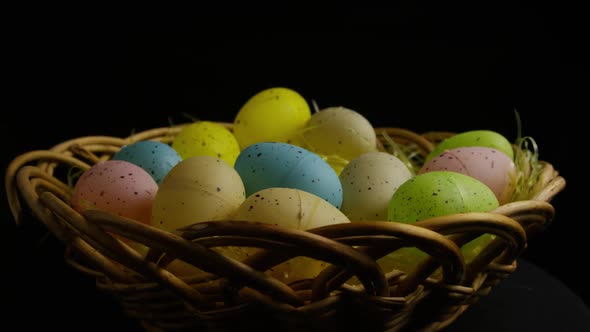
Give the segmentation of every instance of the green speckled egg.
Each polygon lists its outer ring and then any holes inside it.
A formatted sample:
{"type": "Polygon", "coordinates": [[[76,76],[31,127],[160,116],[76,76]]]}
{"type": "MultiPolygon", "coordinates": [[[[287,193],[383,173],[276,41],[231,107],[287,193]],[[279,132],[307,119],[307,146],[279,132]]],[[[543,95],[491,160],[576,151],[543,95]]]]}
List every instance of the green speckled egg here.
{"type": "MultiPolygon", "coordinates": [[[[433,217],[448,215],[457,213],[476,212],[487,212],[499,207],[498,200],[490,188],[480,181],[467,175],[448,171],[434,171],[418,175],[402,184],[393,195],[388,207],[388,220],[406,223],[411,223],[433,217]]],[[[485,234],[462,246],[462,252],[467,264],[496,236],[485,234]]],[[[415,259],[420,259],[424,254],[420,252],[415,259]]],[[[416,251],[408,251],[408,254],[416,253],[416,251]]]]}
{"type": "Polygon", "coordinates": [[[510,141],[502,135],[494,131],[488,130],[473,130],[471,131],[463,132],[449,137],[438,144],[432,152],[427,156],[426,161],[427,161],[447,150],[462,147],[467,147],[474,146],[494,148],[506,154],[512,161],[514,158],[514,153],[510,141]]]}
{"type": "Polygon", "coordinates": [[[447,171],[435,171],[421,174],[403,183],[393,195],[388,208],[388,220],[409,223],[433,217],[466,212],[486,212],[498,207],[499,203],[493,192],[482,182],[472,177],[459,173],[447,171]]]}

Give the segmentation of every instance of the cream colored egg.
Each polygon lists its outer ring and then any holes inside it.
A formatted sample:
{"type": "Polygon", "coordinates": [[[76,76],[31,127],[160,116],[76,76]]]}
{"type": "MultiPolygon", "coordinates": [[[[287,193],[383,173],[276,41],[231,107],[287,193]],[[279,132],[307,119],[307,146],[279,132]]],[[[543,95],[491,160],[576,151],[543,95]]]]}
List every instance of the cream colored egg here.
{"type": "Polygon", "coordinates": [[[349,222],[349,219],[339,210],[325,200],[315,195],[301,190],[290,188],[268,188],[259,191],[249,196],[235,212],[232,216],[233,219],[252,221],[256,221],[294,229],[303,230],[340,223],[349,222]]]}
{"type": "Polygon", "coordinates": [[[300,138],[295,138],[294,141],[299,142],[312,151],[318,154],[326,156],[337,156],[349,161],[366,152],[376,151],[377,140],[375,130],[369,121],[361,114],[353,110],[343,107],[330,107],[320,110],[312,115],[305,128],[300,134],[300,138]]]}
{"type": "Polygon", "coordinates": [[[374,152],[365,153],[354,159],[345,167],[340,176],[343,192],[343,201],[341,211],[352,221],[363,221],[370,220],[383,221],[387,220],[387,209],[391,198],[400,185],[411,178],[412,174],[405,164],[398,158],[388,153],[378,151],[374,152]]]}
{"type": "Polygon", "coordinates": [[[245,199],[245,189],[240,177],[233,167],[220,159],[203,155],[185,159],[172,168],[161,183],[152,210],[152,224],[161,229],[172,232],[179,228],[198,222],[225,219],[236,210],[245,199]]]}
{"type": "MultiPolygon", "coordinates": [[[[348,218],[338,209],[318,196],[300,190],[289,188],[268,188],[257,192],[248,197],[232,216],[232,219],[239,220],[254,221],[301,230],[305,230],[323,226],[349,222],[348,218]]],[[[271,269],[267,273],[284,282],[288,283],[307,278],[313,278],[328,265],[324,262],[306,257],[296,257],[271,269]]]]}

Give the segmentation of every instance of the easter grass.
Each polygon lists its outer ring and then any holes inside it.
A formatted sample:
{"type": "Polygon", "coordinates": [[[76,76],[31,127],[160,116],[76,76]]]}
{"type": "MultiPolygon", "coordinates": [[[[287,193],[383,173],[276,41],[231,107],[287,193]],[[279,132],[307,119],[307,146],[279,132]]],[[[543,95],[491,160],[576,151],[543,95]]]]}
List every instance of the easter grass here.
{"type": "MultiPolygon", "coordinates": [[[[543,163],[539,159],[539,150],[536,141],[530,136],[522,136],[522,126],[518,112],[515,109],[515,115],[517,130],[517,137],[512,145],[514,154],[514,162],[516,170],[513,179],[513,192],[510,201],[516,201],[528,199],[534,195],[539,178],[543,170],[543,163]]],[[[399,159],[409,168],[413,176],[417,173],[425,162],[425,158],[420,152],[416,144],[397,144],[384,130],[381,134],[384,140],[383,150],[393,155],[399,159]]]]}
{"type": "Polygon", "coordinates": [[[514,180],[514,189],[511,201],[516,201],[530,198],[534,193],[535,188],[543,169],[543,164],[539,159],[539,153],[538,146],[533,138],[529,136],[522,136],[521,128],[521,123],[519,115],[517,111],[515,111],[516,122],[517,126],[517,137],[513,145],[514,157],[514,161],[516,168],[516,172],[514,180]]]}
{"type": "Polygon", "coordinates": [[[416,144],[401,145],[396,143],[387,133],[385,130],[381,133],[386,143],[383,148],[385,150],[389,153],[396,157],[403,162],[410,171],[413,177],[424,163],[424,158],[419,152],[416,144]]]}

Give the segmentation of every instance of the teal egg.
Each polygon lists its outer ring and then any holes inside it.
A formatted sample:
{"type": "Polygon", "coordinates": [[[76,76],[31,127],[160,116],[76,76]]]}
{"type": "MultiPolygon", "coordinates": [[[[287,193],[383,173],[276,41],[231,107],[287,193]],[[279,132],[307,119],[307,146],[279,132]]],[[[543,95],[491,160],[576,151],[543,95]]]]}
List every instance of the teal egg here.
{"type": "Polygon", "coordinates": [[[243,181],[247,196],[267,188],[277,187],[298,189],[318,196],[340,209],[342,202],[342,187],[339,177],[331,166],[318,155],[306,149],[292,144],[277,142],[264,142],[250,145],[239,154],[234,166],[243,181]]]}
{"type": "Polygon", "coordinates": [[[181,156],[169,145],[158,141],[138,141],[122,147],[118,152],[113,155],[112,160],[121,160],[129,162],[140,167],[150,174],[158,185],[171,169],[182,160],[181,156]]]}

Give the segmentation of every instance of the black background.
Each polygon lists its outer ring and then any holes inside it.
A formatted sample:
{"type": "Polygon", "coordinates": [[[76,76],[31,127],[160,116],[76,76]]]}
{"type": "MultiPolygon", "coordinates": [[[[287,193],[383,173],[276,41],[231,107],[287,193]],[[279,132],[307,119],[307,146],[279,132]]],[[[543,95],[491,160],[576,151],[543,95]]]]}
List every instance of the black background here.
{"type": "MultiPolygon", "coordinates": [[[[86,135],[126,136],[133,132],[189,120],[183,113],[201,119],[231,122],[239,108],[251,95],[267,87],[282,86],[293,88],[322,107],[342,105],[360,112],[376,126],[404,127],[415,131],[492,129],[512,140],[516,138],[515,108],[521,116],[523,134],[533,137],[539,146],[540,158],[550,162],[565,177],[568,187],[553,200],[557,213],[553,225],[533,240],[523,257],[551,273],[588,302],[590,297],[584,268],[588,258],[586,209],[584,205],[587,165],[583,161],[588,144],[583,134],[586,126],[581,116],[587,109],[584,71],[588,58],[581,52],[586,41],[581,11],[564,3],[548,5],[514,2],[504,5],[457,6],[402,4],[389,8],[335,8],[326,12],[288,6],[273,13],[251,8],[228,8],[207,14],[179,8],[173,15],[163,11],[121,11],[116,8],[38,8],[11,12],[5,67],[8,72],[2,125],[4,165],[20,153],[36,149],[44,149],[68,139],[86,135]]],[[[40,322],[66,327],[67,310],[73,310],[83,319],[106,317],[91,324],[97,330],[108,325],[114,314],[100,309],[115,306],[93,291],[93,281],[82,279],[61,262],[61,246],[51,238],[42,240],[44,231],[32,222],[17,228],[7,211],[2,219],[3,272],[13,316],[26,326],[40,322]],[[57,308],[57,298],[67,304],[57,308]]]]}

